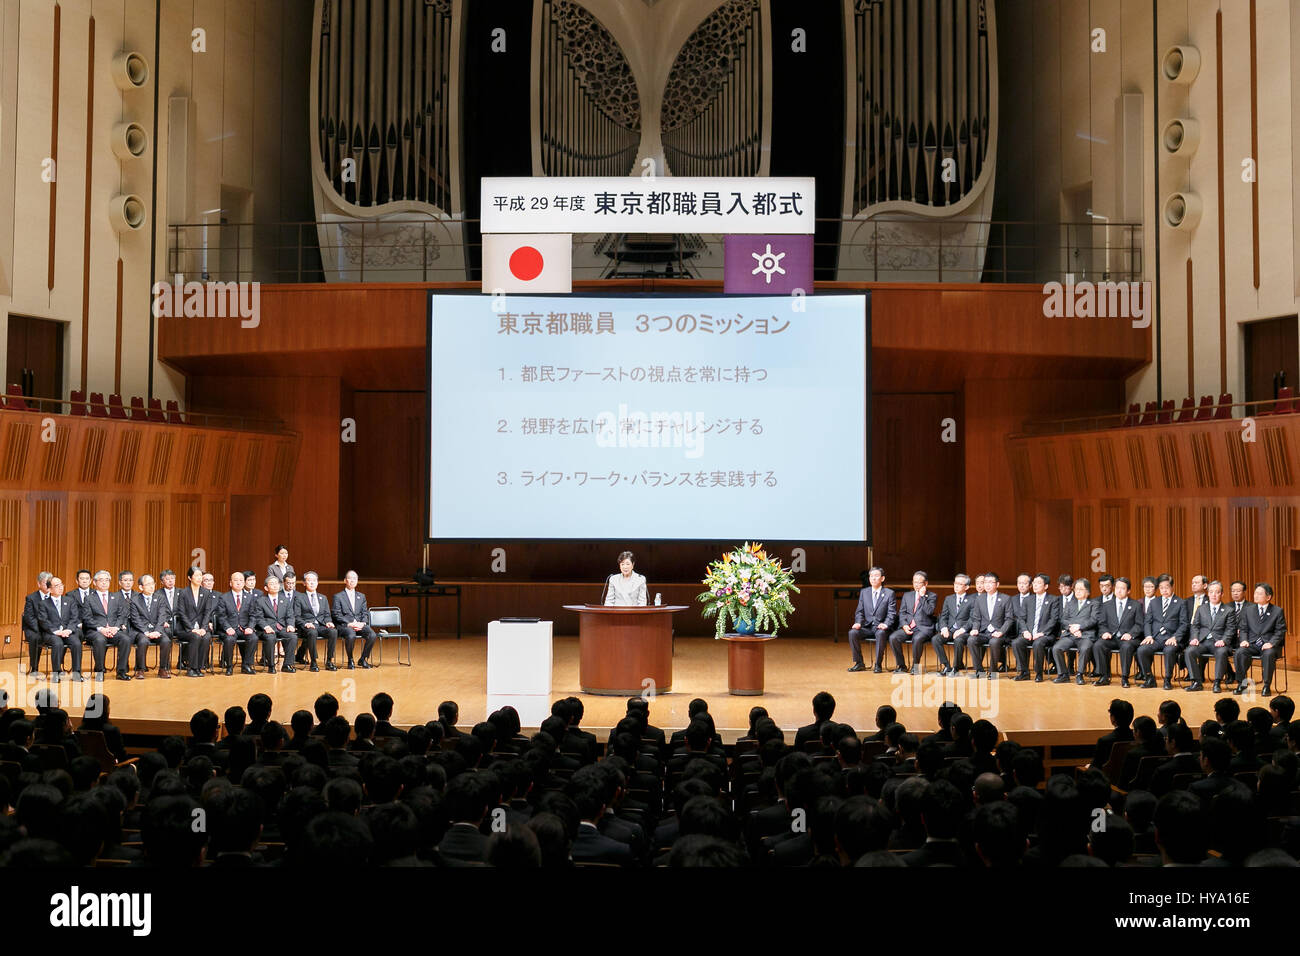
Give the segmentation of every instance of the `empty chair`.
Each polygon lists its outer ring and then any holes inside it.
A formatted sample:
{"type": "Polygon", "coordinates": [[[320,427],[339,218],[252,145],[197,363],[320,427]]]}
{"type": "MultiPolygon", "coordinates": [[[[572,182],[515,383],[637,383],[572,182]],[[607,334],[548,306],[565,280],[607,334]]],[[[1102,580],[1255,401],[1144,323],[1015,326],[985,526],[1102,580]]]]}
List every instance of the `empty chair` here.
{"type": "Polygon", "coordinates": [[[166,422],[166,417],[163,410],[161,400],[156,398],[148,398],[148,419],[153,422],[166,422]]]}
{"type": "Polygon", "coordinates": [[[85,416],[87,413],[85,402],[85,391],[75,389],[70,391],[69,410],[69,414],[77,416],[85,416]]]}
{"type": "Polygon", "coordinates": [[[13,410],[30,410],[23,394],[21,386],[14,384],[7,385],[7,399],[6,403],[7,407],[13,410]]]}
{"type": "Polygon", "coordinates": [[[179,408],[178,402],[174,400],[168,400],[166,403],[167,422],[171,424],[183,424],[183,420],[179,408]]]}
{"type": "Polygon", "coordinates": [[[1190,397],[1183,398],[1183,400],[1176,419],[1178,423],[1193,421],[1195,417],[1195,407],[1194,400],[1190,397]]]}
{"type": "Polygon", "coordinates": [[[1149,400],[1145,405],[1143,414],[1139,423],[1141,425],[1148,425],[1155,424],[1157,419],[1158,403],[1149,400]]]}
{"type": "Polygon", "coordinates": [[[1124,424],[1127,426],[1133,426],[1138,424],[1141,414],[1141,405],[1138,403],[1131,403],[1128,408],[1128,414],[1125,419],[1124,424]]]}
{"type": "Polygon", "coordinates": [[[1173,418],[1175,405],[1171,398],[1162,402],[1157,418],[1158,424],[1168,424],[1172,422],[1173,418]]]}
{"type": "Polygon", "coordinates": [[[89,413],[91,417],[107,418],[109,414],[104,398],[103,393],[99,393],[91,392],[89,402],[89,413]]]}
{"type": "MultiPolygon", "coordinates": [[[[1273,410],[1274,414],[1287,414],[1296,411],[1296,405],[1291,387],[1287,386],[1283,386],[1278,390],[1277,401],[1273,410]]],[[[10,407],[14,407],[11,399],[10,407]]],[[[12,393],[13,386],[10,387],[12,393]]]]}
{"type": "Polygon", "coordinates": [[[1199,406],[1197,410],[1195,420],[1202,421],[1212,420],[1214,411],[1213,408],[1214,400],[1212,395],[1206,395],[1201,397],[1199,406]]]}
{"type": "Polygon", "coordinates": [[[143,421],[147,419],[147,414],[144,407],[143,399],[139,396],[131,396],[130,403],[129,419],[137,421],[143,421]]]}
{"type": "Polygon", "coordinates": [[[1231,407],[1233,402],[1232,393],[1222,393],[1219,398],[1219,407],[1216,409],[1214,417],[1216,420],[1231,419],[1233,416],[1231,407]]]}
{"type": "Polygon", "coordinates": [[[108,412],[110,418],[117,419],[126,419],[127,417],[125,408],[124,408],[121,395],[117,393],[109,394],[108,402],[109,406],[108,412]]]}

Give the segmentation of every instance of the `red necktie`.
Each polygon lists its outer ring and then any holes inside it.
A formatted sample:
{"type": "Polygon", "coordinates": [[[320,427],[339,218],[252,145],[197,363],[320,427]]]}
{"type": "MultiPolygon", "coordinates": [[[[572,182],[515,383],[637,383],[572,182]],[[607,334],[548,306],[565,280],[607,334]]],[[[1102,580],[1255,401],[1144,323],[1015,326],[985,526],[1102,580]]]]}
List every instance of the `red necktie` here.
{"type": "Polygon", "coordinates": [[[108,602],[107,595],[101,592],[101,604],[102,602],[104,612],[107,613],[108,609],[108,602]]]}
{"type": "Polygon", "coordinates": [[[273,614],[276,610],[277,606],[277,599],[273,595],[271,604],[272,602],[273,614]]]}
{"type": "Polygon", "coordinates": [[[235,600],[237,613],[241,607],[241,593],[237,592],[235,600]]]}

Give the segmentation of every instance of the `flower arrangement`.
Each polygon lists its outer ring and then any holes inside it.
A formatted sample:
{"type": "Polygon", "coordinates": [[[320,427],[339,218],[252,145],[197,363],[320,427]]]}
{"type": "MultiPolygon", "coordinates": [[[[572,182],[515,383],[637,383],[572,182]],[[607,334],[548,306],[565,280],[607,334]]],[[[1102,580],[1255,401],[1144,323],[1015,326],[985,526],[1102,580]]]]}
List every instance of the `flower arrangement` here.
{"type": "Polygon", "coordinates": [[[799,593],[792,574],[782,566],[779,558],[769,557],[759,543],[747,544],[723,554],[721,559],[710,563],[702,583],[709,589],[697,595],[697,600],[704,604],[703,617],[717,616],[715,638],[720,638],[727,630],[728,622],[734,622],[739,633],[770,629],[774,636],[779,627],[786,625],[788,616],[795,610],[790,601],[790,592],[799,593]]]}

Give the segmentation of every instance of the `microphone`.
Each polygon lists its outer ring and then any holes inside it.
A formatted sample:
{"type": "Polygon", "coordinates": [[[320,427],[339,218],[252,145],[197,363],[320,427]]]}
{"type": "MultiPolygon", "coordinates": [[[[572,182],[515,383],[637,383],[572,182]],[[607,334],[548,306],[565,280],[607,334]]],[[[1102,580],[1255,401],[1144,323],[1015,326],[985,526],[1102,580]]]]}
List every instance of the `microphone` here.
{"type": "Polygon", "coordinates": [[[604,607],[609,584],[614,576],[615,575],[611,574],[607,576],[603,589],[599,605],[604,607]]]}

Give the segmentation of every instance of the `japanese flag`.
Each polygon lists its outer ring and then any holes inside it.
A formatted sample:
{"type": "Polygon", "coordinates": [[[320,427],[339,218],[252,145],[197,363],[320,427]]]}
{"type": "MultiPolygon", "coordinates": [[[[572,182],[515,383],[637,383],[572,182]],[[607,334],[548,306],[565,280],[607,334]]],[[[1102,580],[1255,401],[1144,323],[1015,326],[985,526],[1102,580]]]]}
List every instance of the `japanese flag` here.
{"type": "Polygon", "coordinates": [[[572,236],[568,234],[484,234],[482,249],[482,288],[484,293],[570,293],[572,289],[572,236]]]}

